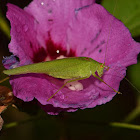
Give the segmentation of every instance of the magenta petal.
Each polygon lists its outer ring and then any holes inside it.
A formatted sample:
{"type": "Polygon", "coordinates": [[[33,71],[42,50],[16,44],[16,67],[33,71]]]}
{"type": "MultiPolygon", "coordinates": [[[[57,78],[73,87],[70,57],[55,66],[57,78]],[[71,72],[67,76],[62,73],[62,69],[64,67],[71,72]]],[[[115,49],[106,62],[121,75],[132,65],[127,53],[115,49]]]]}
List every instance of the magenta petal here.
{"type": "Polygon", "coordinates": [[[33,100],[35,98],[37,98],[42,104],[46,104],[47,98],[46,98],[49,93],[50,95],[50,91],[54,90],[53,89],[53,86],[50,85],[52,85],[50,81],[48,81],[50,80],[46,78],[49,77],[43,74],[27,74],[23,75],[13,76],[10,81],[11,84],[13,88],[13,92],[15,96],[25,101],[25,102],[33,100]],[[39,93],[41,94],[38,94],[39,93]]]}
{"type": "Polygon", "coordinates": [[[74,112],[78,109],[68,108],[64,108],[54,107],[51,105],[45,105],[39,104],[43,110],[47,113],[51,115],[57,115],[61,112],[65,112],[63,111],[67,112],[65,111],[70,112],[74,112]]]}
{"type": "Polygon", "coordinates": [[[48,32],[50,32],[50,34],[54,42],[58,43],[62,45],[62,47],[65,47],[69,52],[69,49],[67,45],[67,37],[66,39],[67,30],[69,27],[69,23],[72,19],[78,10],[84,8],[84,7],[88,7],[93,4],[95,0],[73,0],[67,1],[69,0],[34,0],[34,1],[30,3],[28,7],[25,8],[25,10],[35,18],[39,24],[38,23],[37,30],[38,35],[37,37],[40,41],[42,45],[45,45],[46,42],[45,42],[48,38],[49,37],[47,33],[48,32]]]}
{"type": "Polygon", "coordinates": [[[15,55],[19,57],[21,65],[27,63],[27,61],[32,61],[31,59],[33,56],[33,51],[32,46],[34,47],[34,51],[38,46],[38,44],[36,38],[36,34],[35,29],[36,31],[36,25],[33,17],[23,10],[19,8],[18,7],[11,4],[7,4],[8,8],[7,16],[11,23],[11,41],[9,45],[9,50],[15,55]]]}
{"type": "Polygon", "coordinates": [[[87,56],[93,58],[93,59],[103,63],[105,59],[106,65],[109,65],[115,63],[120,63],[122,67],[123,66],[128,66],[137,62],[137,56],[140,51],[140,44],[135,42],[132,38],[130,33],[128,29],[124,26],[124,24],[107,12],[102,6],[97,4],[94,4],[85,9],[79,10],[76,16],[70,23],[67,33],[68,33],[67,38],[69,44],[72,48],[76,47],[76,51],[78,56],[87,56]],[[105,53],[106,53],[106,61],[105,58],[105,53]],[[105,51],[107,47],[107,52],[105,52],[105,51]],[[109,34],[110,31],[110,36],[109,34]]]}

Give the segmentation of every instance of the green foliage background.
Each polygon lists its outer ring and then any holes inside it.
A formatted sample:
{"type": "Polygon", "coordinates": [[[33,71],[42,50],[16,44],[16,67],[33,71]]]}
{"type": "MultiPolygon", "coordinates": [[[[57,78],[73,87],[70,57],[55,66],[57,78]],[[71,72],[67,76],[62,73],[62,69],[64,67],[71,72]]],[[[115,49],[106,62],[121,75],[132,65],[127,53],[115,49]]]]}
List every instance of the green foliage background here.
{"type": "MultiPolygon", "coordinates": [[[[92,140],[106,140],[111,139],[116,140],[121,139],[119,140],[126,139],[126,140],[133,139],[140,139],[140,95],[126,80],[122,80],[120,87],[120,91],[124,94],[120,95],[116,95],[113,100],[108,103],[104,105],[98,106],[92,109],[79,110],[73,113],[62,113],[57,116],[52,116],[48,115],[39,108],[33,103],[24,103],[18,99],[17,109],[10,107],[2,114],[2,116],[5,122],[3,129],[0,133],[0,140],[9,140],[13,139],[28,140],[36,140],[40,139],[42,140],[46,139],[53,140],[85,140],[83,139],[92,140]],[[126,125],[126,129],[121,126],[117,127],[118,126],[112,124],[112,122],[117,122],[133,124],[137,125],[133,129],[126,125]]],[[[97,2],[102,4],[109,12],[113,13],[114,7],[116,6],[114,16],[121,20],[129,29],[132,35],[135,40],[140,42],[140,0],[117,0],[117,5],[115,6],[115,0],[97,0],[97,2]]],[[[6,5],[8,2],[17,5],[22,8],[29,4],[32,0],[1,0],[0,3],[0,59],[1,61],[3,56],[10,55],[7,48],[10,41],[9,31],[10,27],[9,21],[5,18],[6,12],[6,5]]],[[[132,66],[128,68],[127,73],[127,77],[140,91],[140,57],[138,57],[138,64],[132,66]]],[[[6,82],[2,84],[10,88],[10,83],[6,82]]],[[[0,60],[0,70],[2,71],[3,68],[0,60]]],[[[0,79],[4,78],[4,74],[0,74],[0,79]]]]}

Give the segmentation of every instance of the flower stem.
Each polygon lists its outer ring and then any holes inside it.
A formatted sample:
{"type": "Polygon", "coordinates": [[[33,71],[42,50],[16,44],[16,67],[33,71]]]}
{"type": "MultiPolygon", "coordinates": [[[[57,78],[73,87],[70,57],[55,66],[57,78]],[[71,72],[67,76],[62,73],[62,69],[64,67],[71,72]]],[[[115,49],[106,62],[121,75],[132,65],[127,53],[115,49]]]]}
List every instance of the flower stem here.
{"type": "Polygon", "coordinates": [[[133,120],[138,116],[140,115],[140,107],[137,107],[131,112],[130,113],[123,121],[123,122],[127,122],[127,123],[132,121],[133,120]]]}
{"type": "Polygon", "coordinates": [[[5,124],[4,124],[3,128],[6,129],[15,127],[21,124],[28,123],[26,122],[31,122],[35,120],[35,118],[29,118],[29,119],[17,122],[13,122],[5,124]]]}
{"type": "Polygon", "coordinates": [[[45,118],[40,116],[40,115],[36,115],[38,116],[30,117],[30,118],[26,120],[18,121],[17,122],[15,121],[10,123],[4,124],[3,128],[6,129],[16,127],[16,126],[30,122],[34,122],[35,121],[44,119],[45,118]]]}
{"type": "Polygon", "coordinates": [[[115,127],[125,128],[129,129],[140,130],[140,125],[137,125],[125,123],[113,122],[109,124],[110,126],[115,127]]]}
{"type": "MultiPolygon", "coordinates": [[[[136,130],[140,130],[140,125],[131,124],[127,123],[116,122],[112,122],[108,124],[104,123],[96,123],[98,122],[94,123],[92,122],[87,124],[93,125],[97,125],[102,127],[104,124],[104,126],[108,126],[120,128],[124,128],[136,130]]],[[[6,129],[15,127],[21,124],[27,123],[28,122],[32,122],[37,120],[40,119],[42,120],[42,118],[34,117],[36,118],[32,118],[18,122],[12,122],[4,125],[3,128],[6,129]]],[[[72,123],[73,122],[74,124],[76,124],[74,123],[78,121],[72,121],[72,122],[69,123],[72,123]]],[[[79,122],[82,123],[82,122],[83,121],[79,122]]],[[[85,123],[84,121],[83,123],[85,123]]]]}
{"type": "Polygon", "coordinates": [[[2,128],[10,128],[18,126],[18,122],[13,122],[9,123],[3,126],[5,127],[2,128]]]}

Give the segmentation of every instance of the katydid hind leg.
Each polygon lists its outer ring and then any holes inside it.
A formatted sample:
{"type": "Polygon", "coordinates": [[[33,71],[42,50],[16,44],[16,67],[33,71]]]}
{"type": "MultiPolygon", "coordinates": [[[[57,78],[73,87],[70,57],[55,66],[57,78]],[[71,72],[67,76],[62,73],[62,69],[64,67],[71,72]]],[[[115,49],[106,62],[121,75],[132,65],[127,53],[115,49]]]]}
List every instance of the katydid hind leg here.
{"type": "Polygon", "coordinates": [[[119,94],[123,94],[122,93],[116,90],[109,85],[102,79],[96,75],[93,76],[105,84],[109,87],[115,92],[119,94]]]}

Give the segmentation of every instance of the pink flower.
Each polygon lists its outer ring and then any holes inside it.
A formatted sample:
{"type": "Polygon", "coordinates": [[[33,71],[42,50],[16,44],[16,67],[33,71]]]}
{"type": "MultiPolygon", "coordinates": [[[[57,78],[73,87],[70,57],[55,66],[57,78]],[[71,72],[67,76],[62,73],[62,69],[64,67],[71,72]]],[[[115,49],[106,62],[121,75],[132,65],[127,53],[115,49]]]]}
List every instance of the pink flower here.
{"type": "MultiPolygon", "coordinates": [[[[42,0],[34,0],[23,10],[12,4],[8,4],[8,9],[7,16],[11,23],[11,41],[9,45],[9,51],[19,58],[19,63],[18,61],[13,64],[15,58],[8,59],[4,60],[5,67],[12,62],[11,68],[34,63],[55,59],[61,56],[67,57],[78,56],[84,56],[92,58],[97,61],[103,63],[105,58],[105,52],[107,47],[106,61],[106,65],[112,67],[107,71],[105,72],[102,78],[103,80],[116,90],[118,90],[120,82],[125,75],[127,65],[128,66],[137,63],[137,56],[140,51],[140,44],[135,42],[132,38],[128,30],[124,25],[105,10],[102,6],[97,4],[92,0],[42,0]],[[111,27],[111,34],[108,41],[108,36],[111,27]],[[107,45],[107,39],[109,44],[107,45]]],[[[14,95],[19,98],[25,101],[25,102],[33,100],[35,98],[39,101],[43,109],[50,114],[57,114],[61,111],[66,111],[70,112],[75,111],[78,109],[92,108],[98,105],[104,104],[112,99],[116,94],[110,88],[100,81],[92,76],[87,79],[79,81],[83,86],[83,90],[77,91],[73,91],[65,87],[60,91],[47,103],[47,99],[59,89],[64,84],[64,80],[54,78],[44,74],[25,74],[11,77],[10,82],[12,86],[14,95]]]]}

